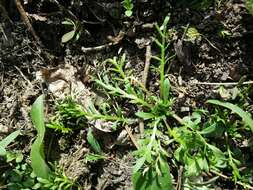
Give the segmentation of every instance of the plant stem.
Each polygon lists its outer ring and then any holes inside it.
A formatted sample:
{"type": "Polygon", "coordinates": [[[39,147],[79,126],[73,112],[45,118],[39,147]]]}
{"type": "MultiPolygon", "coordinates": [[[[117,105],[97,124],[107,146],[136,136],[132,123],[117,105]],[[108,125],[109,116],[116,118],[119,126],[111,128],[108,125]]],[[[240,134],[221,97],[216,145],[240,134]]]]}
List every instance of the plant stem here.
{"type": "Polygon", "coordinates": [[[165,72],[164,74],[166,60],[165,55],[166,48],[165,47],[166,43],[165,45],[166,41],[166,32],[167,31],[163,32],[162,41],[162,46],[160,47],[161,51],[160,71],[160,96],[162,99],[162,96],[164,88],[163,84],[164,82],[165,76],[165,72]]]}

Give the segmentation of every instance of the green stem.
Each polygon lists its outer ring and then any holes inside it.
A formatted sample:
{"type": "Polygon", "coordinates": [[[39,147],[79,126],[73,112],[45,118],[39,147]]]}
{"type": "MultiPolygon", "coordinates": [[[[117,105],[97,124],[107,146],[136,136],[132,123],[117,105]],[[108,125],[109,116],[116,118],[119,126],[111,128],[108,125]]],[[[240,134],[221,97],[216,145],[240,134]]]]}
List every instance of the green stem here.
{"type": "Polygon", "coordinates": [[[162,99],[162,96],[164,88],[163,83],[164,83],[165,75],[164,71],[165,69],[165,62],[166,62],[165,58],[166,60],[165,55],[165,42],[166,44],[165,34],[162,34],[165,36],[162,36],[162,40],[161,53],[161,60],[160,64],[161,62],[160,69],[160,96],[162,99]]]}

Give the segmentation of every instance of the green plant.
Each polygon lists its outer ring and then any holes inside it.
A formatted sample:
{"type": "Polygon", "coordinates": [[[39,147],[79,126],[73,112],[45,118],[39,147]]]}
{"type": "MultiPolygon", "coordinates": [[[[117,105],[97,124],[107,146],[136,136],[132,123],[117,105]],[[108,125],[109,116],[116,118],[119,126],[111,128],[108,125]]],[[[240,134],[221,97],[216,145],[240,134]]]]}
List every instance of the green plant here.
{"type": "Polygon", "coordinates": [[[39,183],[35,185],[37,186],[36,187],[44,189],[59,189],[68,190],[72,189],[73,186],[76,186],[74,182],[69,179],[62,170],[59,166],[54,167],[53,171],[49,168],[45,160],[44,155],[44,147],[43,143],[45,132],[44,116],[44,112],[43,95],[40,95],[33,104],[32,106],[31,115],[33,123],[38,133],[37,137],[31,148],[31,164],[33,171],[33,172],[36,176],[39,183]]]}
{"type": "Polygon", "coordinates": [[[223,102],[216,100],[208,100],[207,103],[218,105],[226,108],[229,109],[235,113],[242,118],[246,125],[247,126],[251,129],[252,133],[253,131],[253,120],[250,115],[250,114],[246,112],[236,105],[232,104],[228,102],[223,102]]]}
{"type": "Polygon", "coordinates": [[[80,38],[81,32],[82,31],[81,28],[82,28],[80,23],[76,21],[76,22],[72,20],[67,18],[66,20],[61,23],[66,26],[70,26],[72,29],[71,31],[66,33],[62,36],[61,41],[62,43],[66,43],[73,39],[76,41],[80,38]]]}
{"type": "Polygon", "coordinates": [[[20,131],[16,131],[10,134],[6,137],[0,141],[0,156],[5,156],[7,153],[6,148],[12,141],[16,139],[16,138],[20,133],[20,131]]]}
{"type": "Polygon", "coordinates": [[[246,0],[246,6],[250,13],[253,14],[253,0],[246,0]]]}
{"type": "MultiPolygon", "coordinates": [[[[167,27],[169,20],[167,16],[161,26],[156,25],[158,36],[154,40],[160,51],[160,55],[151,57],[159,62],[159,93],[149,91],[125,66],[126,58],[125,54],[118,58],[108,59],[104,62],[106,69],[99,73],[97,78],[93,79],[96,89],[103,97],[104,102],[106,102],[105,106],[98,106],[90,98],[83,107],[75,103],[70,107],[69,101],[63,108],[61,115],[66,115],[67,121],[74,117],[74,121],[86,118],[85,122],[94,125],[88,131],[87,136],[87,140],[93,150],[97,154],[92,154],[86,155],[85,160],[90,162],[106,159],[105,155],[101,155],[102,149],[98,141],[95,137],[94,127],[104,131],[113,131],[124,125],[136,125],[136,121],[140,119],[144,120],[145,128],[143,138],[139,140],[136,146],[137,150],[133,153],[136,159],[132,175],[133,185],[135,189],[172,189],[172,176],[170,172],[170,166],[179,167],[180,164],[184,167],[183,176],[185,179],[185,184],[188,188],[199,189],[202,183],[204,189],[212,189],[212,184],[207,182],[192,180],[200,177],[203,172],[207,172],[214,171],[219,172],[224,169],[231,172],[235,181],[249,175],[249,173],[244,174],[240,170],[241,165],[245,163],[245,159],[240,157],[241,155],[236,146],[231,146],[237,141],[241,143],[243,136],[249,132],[238,118],[232,117],[228,109],[239,115],[247,126],[252,130],[252,121],[251,116],[237,106],[230,103],[226,103],[215,100],[209,100],[208,103],[222,106],[224,108],[215,108],[214,111],[198,110],[182,118],[179,117],[173,110],[174,99],[171,93],[171,87],[168,75],[171,57],[168,48],[170,44],[170,34],[167,27]],[[104,123],[109,124],[109,129],[97,126],[104,123]],[[129,107],[133,112],[134,114],[129,113],[129,107]]],[[[192,40],[202,35],[194,27],[190,27],[186,32],[186,37],[192,40]]],[[[66,123],[62,125],[67,127],[66,123]]]]}
{"type": "Polygon", "coordinates": [[[220,30],[218,34],[220,37],[226,39],[224,38],[229,38],[232,34],[229,30],[223,29],[221,30],[220,30]]]}
{"type": "Polygon", "coordinates": [[[210,144],[204,136],[212,133],[216,130],[216,126],[213,125],[202,127],[203,123],[201,121],[201,112],[194,112],[191,116],[187,116],[183,118],[183,126],[181,127],[173,128],[171,132],[175,140],[179,145],[174,154],[176,159],[185,165],[185,169],[186,171],[185,175],[190,177],[191,176],[197,176],[203,171],[209,172],[210,166],[213,168],[225,168],[226,166],[227,160],[224,153],[218,148],[214,145],[210,144]]]}
{"type": "Polygon", "coordinates": [[[25,163],[21,162],[23,163],[16,163],[16,164],[15,168],[11,168],[1,176],[5,179],[6,186],[8,190],[20,190],[35,189],[48,190],[48,189],[52,190],[56,189],[65,190],[80,189],[78,184],[77,184],[66,176],[62,168],[57,165],[52,165],[53,171],[52,169],[52,173],[48,179],[41,178],[36,176],[33,170],[29,164],[25,163]]]}
{"type": "MultiPolygon", "coordinates": [[[[118,59],[115,57],[104,62],[109,65],[109,69],[105,72],[103,77],[99,76],[99,79],[94,79],[97,85],[99,85],[109,97],[118,97],[126,101],[123,102],[142,107],[143,111],[139,111],[134,115],[138,118],[141,118],[147,121],[147,125],[152,128],[152,133],[147,133],[146,138],[142,141],[140,141],[140,147],[134,154],[137,159],[133,171],[133,182],[135,189],[171,189],[172,185],[169,166],[166,159],[168,155],[162,146],[158,135],[162,133],[158,128],[164,128],[164,121],[167,117],[176,116],[172,111],[173,99],[170,94],[170,82],[166,75],[165,68],[170,59],[167,55],[167,50],[169,38],[169,34],[167,28],[169,17],[166,17],[161,27],[157,25],[156,26],[160,39],[154,39],[160,50],[160,56],[153,56],[154,59],[159,61],[160,87],[160,95],[153,94],[146,89],[134,76],[127,76],[127,72],[123,70],[125,62],[125,55],[118,59]]],[[[125,121],[121,120],[121,124],[129,124],[129,121],[121,113],[120,118],[124,118],[125,121]]],[[[104,117],[105,121],[108,118],[104,117]]],[[[93,107],[94,112],[96,112],[93,107]]],[[[133,121],[133,119],[129,120],[133,121]]]]}
{"type": "Polygon", "coordinates": [[[53,117],[51,117],[49,123],[45,125],[47,126],[45,127],[51,128],[62,133],[67,133],[71,132],[76,129],[80,129],[84,124],[85,122],[84,111],[81,105],[77,104],[71,97],[68,97],[56,105],[56,111],[53,117]]]}
{"type": "Polygon", "coordinates": [[[65,173],[63,169],[60,167],[56,165],[57,166],[53,166],[54,170],[52,171],[54,171],[53,175],[51,175],[49,179],[39,178],[37,178],[39,186],[43,189],[58,190],[65,190],[80,189],[79,185],[74,181],[68,178],[65,173]]]}
{"type": "Polygon", "coordinates": [[[4,173],[2,177],[5,179],[6,187],[9,190],[18,190],[35,189],[39,189],[40,187],[41,186],[37,184],[36,175],[32,172],[32,168],[26,163],[17,163],[15,167],[8,170],[4,173]]]}
{"type": "Polygon", "coordinates": [[[133,2],[132,4],[132,0],[123,0],[122,3],[123,6],[125,10],[125,15],[128,17],[132,16],[133,12],[132,10],[134,7],[133,2]]]}
{"type": "Polygon", "coordinates": [[[133,177],[132,175],[134,189],[143,190],[147,190],[172,189],[172,181],[170,173],[170,169],[166,159],[168,155],[166,151],[162,148],[161,143],[157,137],[158,130],[157,129],[158,121],[156,121],[152,124],[154,124],[152,134],[140,142],[140,148],[133,154],[138,158],[135,165],[133,169],[133,177]]]}

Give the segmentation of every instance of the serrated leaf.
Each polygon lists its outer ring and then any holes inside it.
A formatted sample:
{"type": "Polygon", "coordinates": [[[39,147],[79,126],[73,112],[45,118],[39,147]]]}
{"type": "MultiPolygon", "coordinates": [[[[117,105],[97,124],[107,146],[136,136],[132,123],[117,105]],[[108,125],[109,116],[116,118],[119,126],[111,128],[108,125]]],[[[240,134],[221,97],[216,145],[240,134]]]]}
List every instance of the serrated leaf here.
{"type": "Polygon", "coordinates": [[[136,162],[136,163],[133,168],[133,173],[137,173],[141,168],[144,164],[146,159],[145,157],[143,157],[139,158],[136,162]]]}
{"type": "Polygon", "coordinates": [[[30,156],[31,158],[31,165],[35,174],[39,177],[46,179],[50,178],[49,177],[50,172],[51,172],[44,158],[44,147],[43,142],[45,133],[44,114],[43,95],[40,95],[33,104],[32,106],[31,115],[33,124],[37,131],[37,137],[33,144],[32,144],[30,156]]]}
{"type": "Polygon", "coordinates": [[[92,130],[90,127],[87,134],[87,140],[88,142],[91,146],[94,151],[98,153],[101,153],[101,148],[98,142],[94,136],[92,132],[92,130]]]}
{"type": "Polygon", "coordinates": [[[69,32],[64,34],[62,37],[61,42],[64,43],[68,42],[69,41],[73,38],[75,34],[75,30],[73,30],[69,32]]]}
{"type": "Polygon", "coordinates": [[[187,157],[187,161],[186,174],[188,176],[198,176],[201,170],[195,158],[193,158],[187,157]]]}
{"type": "Polygon", "coordinates": [[[218,100],[208,100],[207,103],[209,103],[221,106],[231,110],[233,112],[240,116],[247,126],[249,126],[252,132],[253,132],[253,121],[249,113],[246,112],[236,105],[233,104],[228,102],[222,102],[218,100]]]}

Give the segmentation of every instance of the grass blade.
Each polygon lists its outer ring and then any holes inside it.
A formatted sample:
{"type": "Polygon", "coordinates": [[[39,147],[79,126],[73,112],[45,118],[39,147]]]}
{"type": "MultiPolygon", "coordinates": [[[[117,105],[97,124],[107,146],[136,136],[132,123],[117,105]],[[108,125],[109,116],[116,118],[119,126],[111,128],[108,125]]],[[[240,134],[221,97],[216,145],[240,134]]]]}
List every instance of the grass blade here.
{"type": "Polygon", "coordinates": [[[20,133],[19,129],[18,131],[16,131],[8,135],[7,137],[0,141],[0,147],[3,147],[4,148],[8,146],[20,133]]]}
{"type": "Polygon", "coordinates": [[[31,114],[32,120],[33,123],[38,133],[37,137],[33,144],[32,143],[31,152],[31,165],[35,174],[39,177],[44,178],[42,179],[47,179],[49,178],[50,170],[44,158],[44,150],[43,141],[45,132],[44,115],[43,96],[44,95],[40,95],[36,100],[32,106],[31,114]]]}

